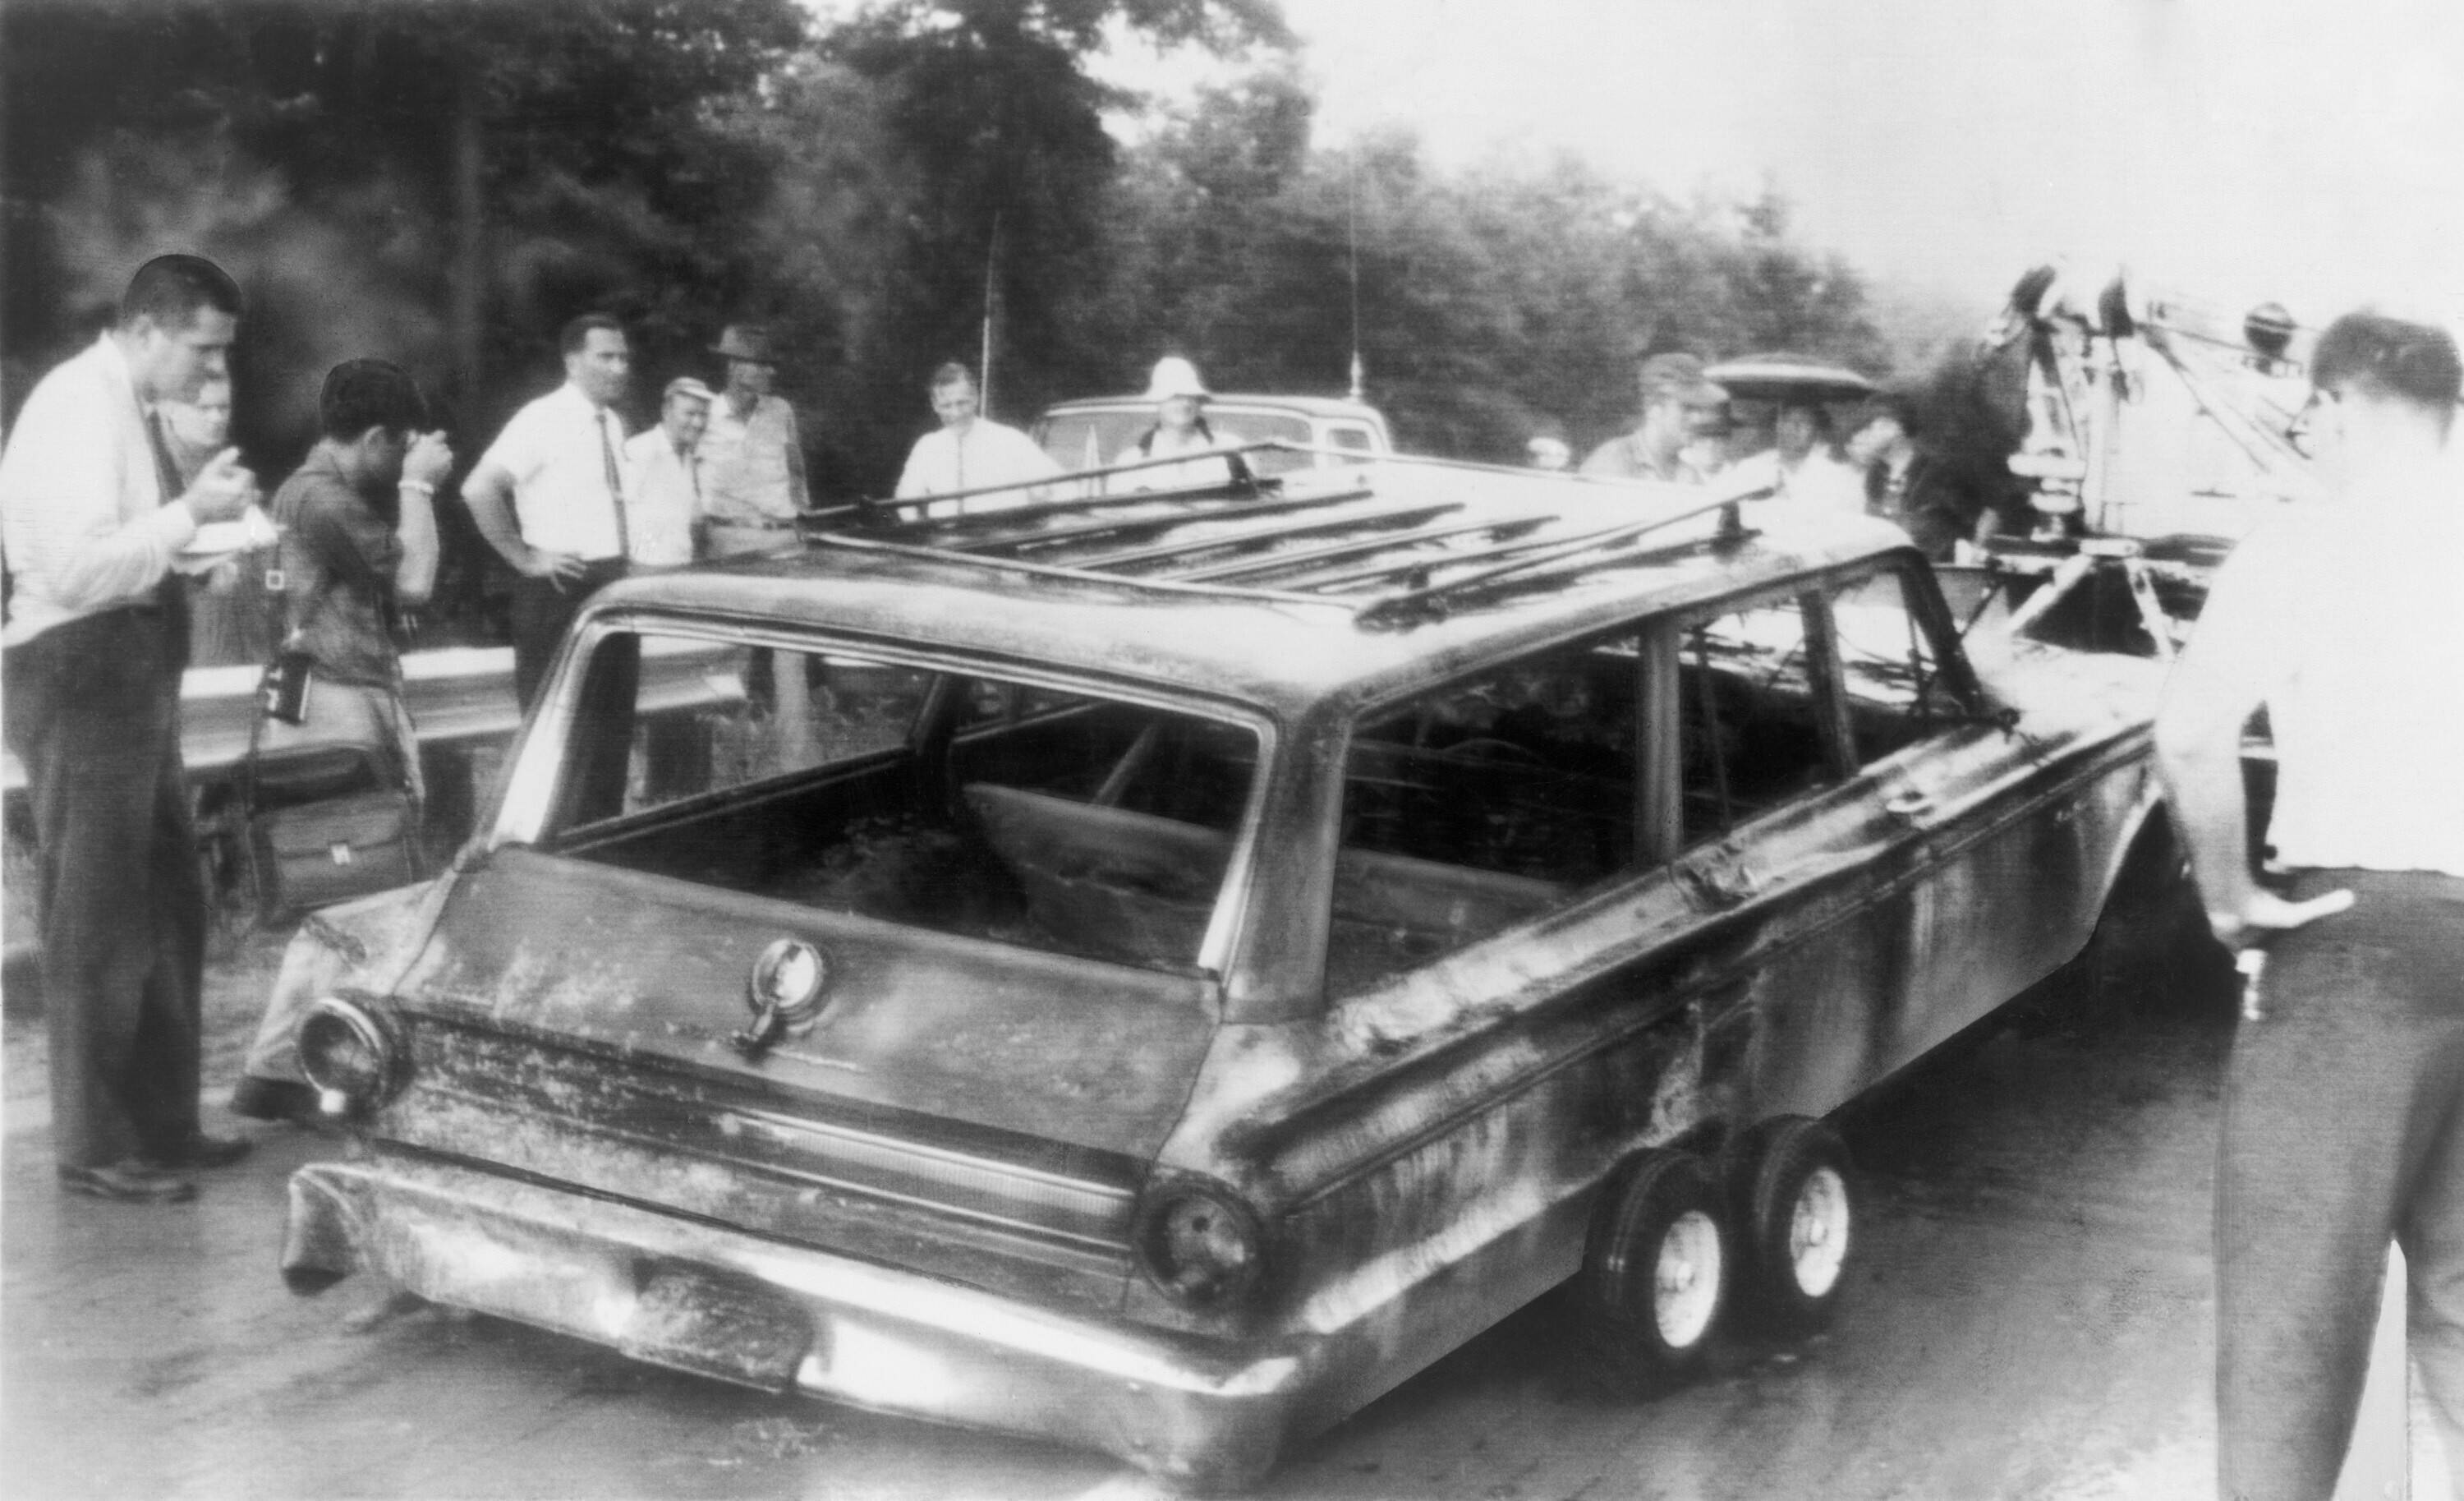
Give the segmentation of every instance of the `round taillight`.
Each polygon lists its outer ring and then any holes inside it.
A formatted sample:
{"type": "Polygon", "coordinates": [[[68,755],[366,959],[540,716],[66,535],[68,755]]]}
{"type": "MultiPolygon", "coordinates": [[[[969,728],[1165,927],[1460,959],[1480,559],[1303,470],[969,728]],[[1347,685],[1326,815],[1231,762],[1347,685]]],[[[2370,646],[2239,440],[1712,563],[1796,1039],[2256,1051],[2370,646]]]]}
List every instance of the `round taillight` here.
{"type": "Polygon", "coordinates": [[[1194,1308],[1214,1309],[1238,1301],[1257,1284],[1264,1265],[1263,1238],[1256,1213],[1227,1189],[1213,1184],[1180,1181],[1153,1192],[1141,1207],[1133,1234],[1142,1266],[1149,1277],[1166,1295],[1194,1308]]]}
{"type": "Polygon", "coordinates": [[[399,1092],[407,1074],[407,1053],[395,1030],[379,1011],[353,1000],[332,996],[314,1003],[297,1026],[297,1048],[302,1071],[319,1092],[321,1110],[330,1115],[357,1116],[379,1107],[399,1092]]]}
{"type": "Polygon", "coordinates": [[[823,994],[831,973],[828,961],[821,948],[801,939],[781,938],[769,945],[757,960],[748,983],[747,1004],[756,1013],[772,1012],[778,1016],[789,1031],[801,1031],[810,1026],[822,1009],[823,994]]]}

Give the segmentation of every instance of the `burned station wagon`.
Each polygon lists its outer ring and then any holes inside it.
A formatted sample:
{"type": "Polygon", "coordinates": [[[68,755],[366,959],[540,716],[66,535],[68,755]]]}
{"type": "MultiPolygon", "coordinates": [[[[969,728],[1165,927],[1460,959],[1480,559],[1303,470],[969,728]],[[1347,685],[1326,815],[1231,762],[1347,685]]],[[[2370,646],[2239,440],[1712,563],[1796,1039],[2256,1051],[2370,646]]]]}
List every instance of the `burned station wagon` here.
{"type": "Polygon", "coordinates": [[[1193,1485],[1233,1486],[1557,1284],[1605,1368],[1646,1386],[1683,1373],[1732,1315],[1807,1327],[1833,1308],[1857,1237],[1853,1171],[1825,1116],[2078,954],[2155,801],[2146,739],[2156,664],[2017,641],[1971,660],[1925,561],[1885,523],[1706,500],[1704,492],[1386,459],[1299,494],[1265,476],[1210,491],[1111,495],[936,521],[876,509],[771,557],[614,585],[579,620],[480,833],[437,881],[312,923],[285,969],[303,1067],[356,1147],[294,1178],[284,1272],[304,1292],[367,1269],[431,1297],[741,1383],[1089,1446],[1193,1485]]]}

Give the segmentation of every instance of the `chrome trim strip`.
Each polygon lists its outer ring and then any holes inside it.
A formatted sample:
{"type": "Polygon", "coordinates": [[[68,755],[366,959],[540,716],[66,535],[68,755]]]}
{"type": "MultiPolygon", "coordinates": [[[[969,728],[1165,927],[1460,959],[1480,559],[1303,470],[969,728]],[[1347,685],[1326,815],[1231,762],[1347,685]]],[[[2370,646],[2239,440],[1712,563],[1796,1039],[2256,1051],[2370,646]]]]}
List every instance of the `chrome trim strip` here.
{"type": "Polygon", "coordinates": [[[758,1130],[775,1141],[811,1149],[816,1146],[839,1160],[875,1167],[926,1182],[1023,1200],[1096,1224],[1118,1223],[1121,1233],[1117,1240],[1098,1239],[1042,1224],[1012,1220],[939,1201],[924,1200],[875,1185],[793,1169],[787,1171],[854,1192],[1028,1228],[1042,1234],[1059,1234],[1114,1250],[1127,1246],[1128,1215],[1136,1196],[1128,1189],[1066,1178],[1038,1169],[992,1161],[945,1149],[898,1140],[825,1123],[739,1107],[719,1107],[714,1116],[720,1133],[732,1136],[731,1121],[758,1130]]]}

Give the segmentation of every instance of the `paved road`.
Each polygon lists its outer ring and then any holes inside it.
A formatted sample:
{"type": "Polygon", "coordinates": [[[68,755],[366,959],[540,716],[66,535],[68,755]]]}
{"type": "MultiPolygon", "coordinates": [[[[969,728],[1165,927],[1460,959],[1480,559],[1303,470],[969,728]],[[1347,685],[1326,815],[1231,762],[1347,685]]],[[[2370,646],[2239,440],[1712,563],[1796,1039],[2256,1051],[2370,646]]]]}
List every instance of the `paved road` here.
{"type": "MultiPolygon", "coordinates": [[[[2217,1077],[2227,1028],[2213,1004],[2199,1013],[2138,1014],[2086,1035],[2007,1028],[1931,1063],[1859,1108],[1846,1125],[1870,1180],[1863,1256],[1838,1327],[1810,1347],[1736,1345],[1700,1384],[1648,1404],[1605,1396],[1570,1364],[1562,1310],[1544,1299],[1292,1457],[1260,1493],[1267,1497],[1672,1498],[2193,1497],[2208,1493],[2212,1457],[2208,1212],[2217,1077]]],[[[629,1363],[594,1348],[508,1324],[420,1313],[354,1332],[346,1315],[377,1306],[374,1291],[347,1284],[319,1299],[292,1299],[274,1271],[286,1172],[341,1143],[286,1130],[188,1208],[134,1209],[61,1198],[50,1189],[45,1127],[14,1107],[5,1153],[5,1409],[0,1415],[11,1495],[120,1497],[783,1496],[1019,1500],[1156,1494],[1151,1483],[1094,1456],[741,1391],[629,1363]]]]}

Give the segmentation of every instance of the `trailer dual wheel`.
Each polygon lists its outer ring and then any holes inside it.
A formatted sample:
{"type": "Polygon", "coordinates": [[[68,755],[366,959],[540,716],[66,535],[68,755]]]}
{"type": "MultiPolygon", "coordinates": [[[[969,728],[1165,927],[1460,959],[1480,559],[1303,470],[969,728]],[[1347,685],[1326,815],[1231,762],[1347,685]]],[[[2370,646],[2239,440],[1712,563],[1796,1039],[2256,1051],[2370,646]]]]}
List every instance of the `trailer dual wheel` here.
{"type": "Polygon", "coordinates": [[[1771,1332],[1793,1335],[1811,1333],[1828,1324],[1840,1300],[1855,1242],[1858,1191],[1851,1159],[1840,1136],[1824,1122],[1802,1116],[1779,1116],[1758,1123],[1740,1137],[1730,1157],[1729,1192],[1732,1220],[1740,1245],[1741,1284],[1749,1307],[1771,1332]]]}
{"type": "Polygon", "coordinates": [[[1700,1369],[1727,1301],[1733,1264],[1717,1179],[1700,1157],[1681,1151],[1653,1151],[1636,1157],[1610,1183],[1593,1219],[1583,1265],[1576,1278],[1576,1301],[1587,1340],[1602,1371],[1618,1384],[1642,1393],[1663,1389],[1700,1369]]]}

